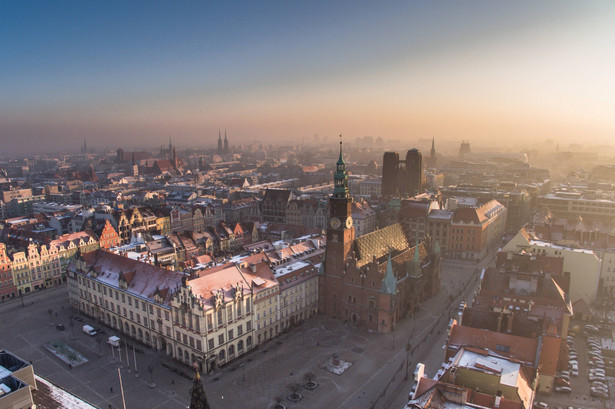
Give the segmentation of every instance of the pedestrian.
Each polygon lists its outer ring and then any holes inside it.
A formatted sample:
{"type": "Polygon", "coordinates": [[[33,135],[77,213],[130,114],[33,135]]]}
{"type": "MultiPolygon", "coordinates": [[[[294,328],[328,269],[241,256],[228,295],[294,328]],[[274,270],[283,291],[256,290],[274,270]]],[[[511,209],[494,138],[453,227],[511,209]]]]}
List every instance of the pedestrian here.
{"type": "Polygon", "coordinates": [[[175,384],[175,380],[173,378],[171,381],[172,386],[173,385],[175,384]]]}
{"type": "Polygon", "coordinates": [[[67,365],[69,366],[69,370],[72,370],[72,364],[67,365]]]}
{"type": "Polygon", "coordinates": [[[110,393],[113,393],[113,387],[110,387],[110,393]]]}

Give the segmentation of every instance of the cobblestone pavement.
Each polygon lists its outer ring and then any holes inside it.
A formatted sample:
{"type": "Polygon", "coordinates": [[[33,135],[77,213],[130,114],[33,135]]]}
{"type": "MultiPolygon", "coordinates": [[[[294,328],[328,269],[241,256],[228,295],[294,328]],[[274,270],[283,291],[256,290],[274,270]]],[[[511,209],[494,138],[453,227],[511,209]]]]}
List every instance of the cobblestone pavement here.
{"type": "MultiPolygon", "coordinates": [[[[425,362],[430,375],[436,372],[443,358],[442,346],[446,328],[460,301],[470,297],[476,283],[478,267],[476,263],[456,260],[443,260],[442,288],[436,296],[424,302],[419,312],[401,322],[392,334],[376,334],[321,316],[308,320],[301,326],[270,341],[214,373],[202,376],[212,408],[270,408],[277,398],[283,399],[287,408],[402,408],[412,384],[411,375],[417,362],[425,362]],[[318,387],[314,390],[302,389],[303,399],[297,402],[286,401],[291,383],[305,384],[303,377],[308,372],[315,374],[318,387]],[[342,374],[338,375],[324,369],[324,365],[334,352],[353,365],[342,374]],[[406,359],[410,356],[409,377],[406,381],[406,359]],[[408,343],[412,346],[410,355],[405,349],[408,343]]],[[[138,344],[135,353],[129,347],[130,373],[126,365],[126,350],[122,350],[122,365],[116,354],[112,358],[110,347],[83,333],[81,326],[92,321],[81,315],[74,325],[74,338],[68,322],[72,313],[69,308],[66,285],[25,296],[23,308],[19,299],[0,304],[0,348],[5,348],[33,363],[37,373],[101,408],[121,408],[118,372],[120,366],[127,408],[186,408],[191,381],[170,370],[167,366],[182,368],[158,353],[138,344]],[[72,370],[41,346],[52,340],[61,340],[85,356],[90,361],[72,370]],[[66,331],[55,330],[55,323],[64,323],[66,331]],[[137,361],[138,378],[134,370],[134,357],[137,361]],[[155,389],[148,387],[152,379],[156,385],[155,389]],[[153,370],[151,374],[146,370],[150,365],[153,370]]],[[[112,331],[104,328],[100,338],[104,340],[112,331]]]]}

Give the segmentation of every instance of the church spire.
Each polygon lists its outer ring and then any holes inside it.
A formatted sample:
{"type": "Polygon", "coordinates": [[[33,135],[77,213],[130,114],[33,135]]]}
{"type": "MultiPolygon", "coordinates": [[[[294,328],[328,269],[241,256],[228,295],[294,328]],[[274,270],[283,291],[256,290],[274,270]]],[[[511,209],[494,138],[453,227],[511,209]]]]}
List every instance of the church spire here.
{"type": "Polygon", "coordinates": [[[383,279],[381,288],[380,292],[387,294],[396,294],[396,289],[397,281],[394,275],[392,267],[391,253],[389,250],[389,254],[387,266],[384,279],[383,279]]]}

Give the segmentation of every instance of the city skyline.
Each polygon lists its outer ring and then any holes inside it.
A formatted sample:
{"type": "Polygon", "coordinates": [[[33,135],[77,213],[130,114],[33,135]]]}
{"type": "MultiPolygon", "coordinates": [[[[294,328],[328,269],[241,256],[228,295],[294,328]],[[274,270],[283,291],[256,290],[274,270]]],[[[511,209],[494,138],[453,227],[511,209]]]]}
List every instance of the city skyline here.
{"type": "Polygon", "coordinates": [[[163,144],[170,135],[179,146],[213,146],[219,129],[227,127],[234,144],[257,139],[267,142],[308,139],[316,134],[331,137],[342,132],[349,140],[367,135],[411,143],[434,136],[443,141],[471,139],[474,143],[491,139],[504,146],[546,139],[602,144],[610,142],[615,126],[608,114],[615,108],[615,80],[609,75],[615,68],[610,46],[615,38],[615,5],[595,2],[554,2],[502,4],[475,1],[470,4],[401,2],[378,4],[349,2],[297,4],[267,2],[220,5],[181,3],[104,3],[104,7],[84,3],[3,5],[2,22],[3,73],[5,90],[0,97],[0,139],[5,153],[75,150],[85,137],[90,148],[163,144]]]}

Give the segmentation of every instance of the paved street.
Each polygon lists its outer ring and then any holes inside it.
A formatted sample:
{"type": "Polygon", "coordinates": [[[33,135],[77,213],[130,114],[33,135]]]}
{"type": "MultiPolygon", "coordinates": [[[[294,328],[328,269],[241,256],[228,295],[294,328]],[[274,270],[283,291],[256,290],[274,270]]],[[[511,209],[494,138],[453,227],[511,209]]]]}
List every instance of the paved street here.
{"type": "MultiPolygon", "coordinates": [[[[441,291],[422,305],[419,312],[403,321],[393,333],[384,335],[372,333],[320,316],[310,320],[302,326],[267,343],[221,370],[203,377],[207,394],[213,408],[269,408],[279,396],[288,408],[309,408],[330,407],[342,409],[375,408],[402,408],[412,384],[412,372],[417,362],[426,362],[429,376],[436,372],[443,358],[442,346],[448,321],[456,311],[460,301],[468,299],[476,285],[476,263],[446,259],[443,263],[441,291]],[[314,373],[319,387],[314,391],[302,389],[303,399],[295,403],[286,400],[289,383],[304,383],[303,376],[307,372],[314,373]],[[322,368],[332,353],[336,353],[344,360],[352,362],[352,366],[339,376],[322,368]],[[408,341],[413,346],[409,377],[405,379],[408,341]],[[452,303],[448,301],[451,294],[455,297],[452,303]]],[[[121,364],[112,358],[110,347],[104,343],[99,346],[94,338],[82,333],[81,326],[92,322],[85,316],[75,323],[73,340],[69,323],[70,314],[66,286],[25,296],[23,308],[19,299],[0,304],[0,345],[34,364],[37,373],[102,408],[121,408],[121,400],[117,369],[121,364]],[[52,340],[61,340],[85,356],[89,362],[71,369],[41,345],[52,340]],[[53,326],[56,322],[65,324],[66,331],[59,331],[53,326]],[[54,310],[50,317],[48,309],[54,310]]],[[[186,408],[191,381],[162,366],[163,356],[136,343],[139,378],[135,376],[132,349],[130,349],[131,373],[125,367],[126,357],[123,349],[121,371],[128,408],[186,408]],[[151,365],[156,388],[149,388],[150,375],[146,370],[151,365]]],[[[110,333],[99,337],[104,340],[110,333]]]]}

